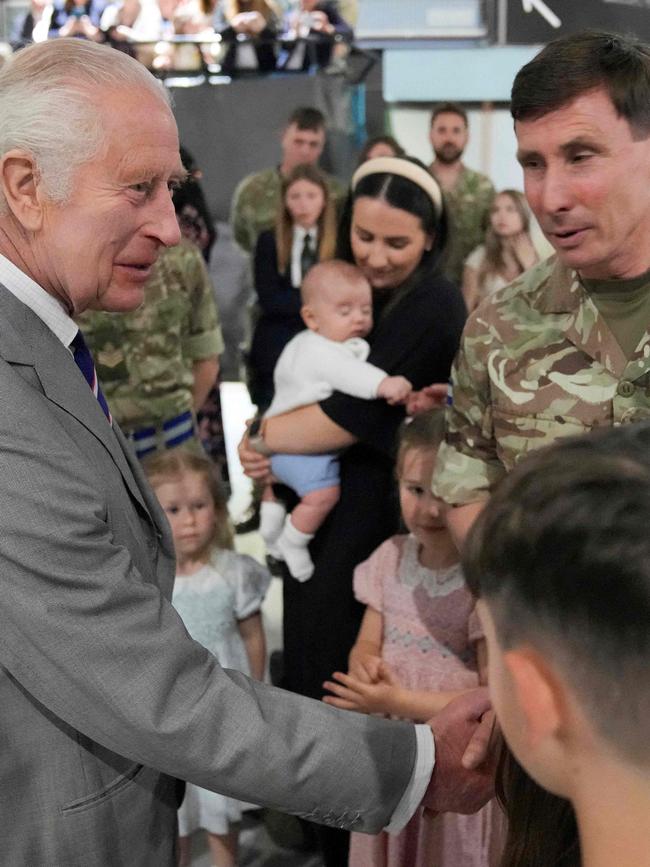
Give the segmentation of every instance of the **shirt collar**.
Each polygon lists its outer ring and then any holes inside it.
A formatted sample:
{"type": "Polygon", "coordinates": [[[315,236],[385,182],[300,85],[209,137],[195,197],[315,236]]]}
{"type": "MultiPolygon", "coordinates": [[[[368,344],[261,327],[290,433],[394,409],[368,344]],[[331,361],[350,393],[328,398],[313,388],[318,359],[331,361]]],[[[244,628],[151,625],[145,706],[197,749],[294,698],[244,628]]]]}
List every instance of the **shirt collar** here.
{"type": "Polygon", "coordinates": [[[69,315],[61,302],[51,295],[7,258],[0,253],[0,283],[20,301],[33,311],[66,347],[69,347],[79,328],[69,315]]]}

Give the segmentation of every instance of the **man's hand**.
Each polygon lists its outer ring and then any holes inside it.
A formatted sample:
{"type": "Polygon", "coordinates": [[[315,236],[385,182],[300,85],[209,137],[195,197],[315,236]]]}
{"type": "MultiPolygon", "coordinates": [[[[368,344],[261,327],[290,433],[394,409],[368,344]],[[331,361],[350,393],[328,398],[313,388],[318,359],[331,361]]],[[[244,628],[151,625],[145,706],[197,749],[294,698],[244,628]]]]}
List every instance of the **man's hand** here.
{"type": "Polygon", "coordinates": [[[377,392],[378,397],[385,399],[389,404],[393,405],[405,402],[412,391],[412,385],[404,376],[386,376],[380,383],[377,392]]]}
{"type": "Polygon", "coordinates": [[[494,717],[488,713],[491,707],[487,688],[480,688],[466,693],[451,702],[429,723],[433,731],[435,743],[435,767],[422,805],[435,812],[454,812],[470,814],[479,810],[494,795],[494,757],[488,748],[494,717]],[[467,749],[469,757],[463,756],[467,749]],[[468,758],[472,760],[470,769],[468,758]]]}

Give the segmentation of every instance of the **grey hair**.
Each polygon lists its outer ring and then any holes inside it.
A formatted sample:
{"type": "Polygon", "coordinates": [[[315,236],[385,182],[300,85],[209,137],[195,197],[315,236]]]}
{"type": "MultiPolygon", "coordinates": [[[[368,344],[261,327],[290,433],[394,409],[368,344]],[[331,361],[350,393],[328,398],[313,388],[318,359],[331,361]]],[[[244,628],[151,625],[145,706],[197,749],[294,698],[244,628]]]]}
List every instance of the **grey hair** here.
{"type": "MultiPolygon", "coordinates": [[[[0,156],[15,148],[24,151],[33,157],[46,195],[54,202],[65,202],[70,195],[74,170],[97,155],[105,141],[101,112],[102,90],[125,88],[143,88],[159,98],[164,105],[170,106],[169,95],[163,86],[139,63],[120,51],[77,38],[62,38],[31,45],[16,53],[0,72],[0,156]]],[[[8,213],[4,194],[0,188],[0,215],[8,213]]]]}

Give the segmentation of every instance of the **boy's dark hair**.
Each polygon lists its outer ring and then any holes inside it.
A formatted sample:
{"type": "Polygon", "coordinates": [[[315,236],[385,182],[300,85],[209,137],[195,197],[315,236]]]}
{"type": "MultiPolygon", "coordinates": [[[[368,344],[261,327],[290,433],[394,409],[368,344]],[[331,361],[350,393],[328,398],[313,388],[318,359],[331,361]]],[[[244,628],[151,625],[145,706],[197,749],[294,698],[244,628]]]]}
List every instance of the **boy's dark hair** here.
{"type": "Polygon", "coordinates": [[[287,121],[287,126],[294,124],[298,129],[302,130],[319,131],[326,128],[326,121],[322,112],[316,108],[303,106],[294,109],[287,121]]]}
{"type": "Polygon", "coordinates": [[[650,422],[634,425],[597,430],[585,437],[568,439],[534,453],[503,481],[469,534],[463,557],[466,580],[474,592],[487,598],[502,646],[506,648],[529,642],[558,664],[598,732],[627,760],[649,764],[650,668],[650,422]]]}
{"type": "Polygon", "coordinates": [[[638,39],[606,32],[588,31],[559,38],[551,42],[516,74],[511,95],[511,113],[514,121],[533,120],[566,105],[581,95],[598,88],[606,90],[618,115],[625,118],[633,131],[642,138],[650,134],[650,47],[638,39]]]}
{"type": "Polygon", "coordinates": [[[465,127],[468,127],[468,116],[466,110],[458,103],[448,101],[439,104],[434,107],[431,114],[430,125],[431,126],[440,114],[449,113],[458,115],[463,119],[465,127]]]}

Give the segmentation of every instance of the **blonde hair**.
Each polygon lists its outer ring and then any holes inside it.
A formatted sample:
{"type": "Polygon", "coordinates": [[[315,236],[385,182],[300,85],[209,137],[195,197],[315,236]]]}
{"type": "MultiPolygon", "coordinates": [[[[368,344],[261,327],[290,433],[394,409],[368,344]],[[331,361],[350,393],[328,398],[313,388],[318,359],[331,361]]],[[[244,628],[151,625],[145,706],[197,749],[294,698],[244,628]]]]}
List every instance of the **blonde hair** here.
{"type": "Polygon", "coordinates": [[[226,20],[230,23],[235,16],[242,12],[257,12],[261,14],[265,20],[267,24],[274,23],[279,20],[281,16],[281,12],[276,3],[271,0],[224,0],[224,8],[223,13],[226,20]]]}
{"type": "Polygon", "coordinates": [[[399,479],[403,469],[405,453],[411,449],[438,449],[444,440],[445,436],[445,418],[443,409],[438,408],[417,415],[404,421],[401,425],[398,432],[398,446],[396,460],[396,474],[399,479]]]}
{"type": "Polygon", "coordinates": [[[154,489],[161,484],[178,480],[186,473],[197,473],[203,478],[207,485],[214,505],[217,518],[211,543],[211,548],[230,549],[234,548],[234,535],[228,511],[226,498],[216,465],[207,458],[182,449],[173,449],[154,454],[143,461],[143,467],[150,484],[154,489]]]}
{"type": "Polygon", "coordinates": [[[326,177],[317,167],[310,164],[302,164],[295,167],[283,181],[281,191],[281,202],[276,218],[276,224],[275,229],[278,269],[281,274],[285,273],[290,261],[293,238],[293,220],[286,206],[286,194],[290,187],[295,183],[301,180],[307,181],[319,187],[324,193],[324,205],[317,222],[318,238],[318,258],[320,262],[334,257],[336,246],[336,213],[334,204],[326,177]]]}

